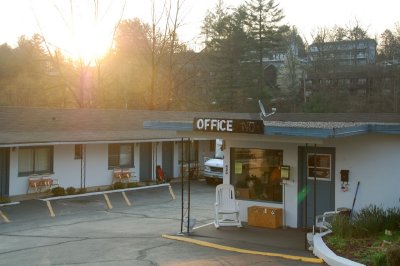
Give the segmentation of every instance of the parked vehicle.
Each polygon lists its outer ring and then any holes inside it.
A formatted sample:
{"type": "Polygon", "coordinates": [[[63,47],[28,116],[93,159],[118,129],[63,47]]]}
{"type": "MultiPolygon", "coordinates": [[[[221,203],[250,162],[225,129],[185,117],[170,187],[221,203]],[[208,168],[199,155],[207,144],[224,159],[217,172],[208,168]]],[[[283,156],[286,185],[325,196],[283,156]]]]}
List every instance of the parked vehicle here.
{"type": "Polygon", "coordinates": [[[213,158],[206,159],[204,166],[203,176],[205,177],[207,183],[209,184],[218,183],[222,183],[223,179],[223,159],[224,157],[222,149],[222,142],[221,138],[216,140],[215,151],[215,157],[213,158]]]}
{"type": "Polygon", "coordinates": [[[223,159],[219,158],[212,158],[214,159],[210,159],[205,162],[203,176],[205,177],[206,181],[208,184],[217,183],[222,183],[223,177],[223,159]]]}

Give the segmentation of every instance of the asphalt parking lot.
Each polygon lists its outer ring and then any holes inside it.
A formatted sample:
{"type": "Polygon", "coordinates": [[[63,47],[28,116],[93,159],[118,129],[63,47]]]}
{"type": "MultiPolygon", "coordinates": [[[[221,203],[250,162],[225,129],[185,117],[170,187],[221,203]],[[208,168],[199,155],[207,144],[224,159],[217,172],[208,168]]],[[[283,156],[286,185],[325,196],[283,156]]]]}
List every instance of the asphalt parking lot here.
{"type": "MultiPolygon", "coordinates": [[[[181,188],[180,183],[172,183],[173,189],[176,196],[175,201],[169,192],[168,187],[162,187],[125,192],[133,206],[128,206],[120,193],[108,194],[113,208],[107,209],[103,195],[70,199],[62,199],[51,202],[56,217],[50,216],[45,202],[37,200],[24,201],[17,205],[3,206],[0,210],[9,217],[10,223],[0,222],[0,265],[318,265],[310,263],[268,256],[252,255],[216,249],[164,238],[161,235],[175,235],[180,232],[181,202],[181,188]]],[[[208,185],[203,181],[194,181],[191,187],[191,216],[197,219],[196,227],[212,223],[214,213],[213,206],[215,198],[215,186],[208,185]]]]}

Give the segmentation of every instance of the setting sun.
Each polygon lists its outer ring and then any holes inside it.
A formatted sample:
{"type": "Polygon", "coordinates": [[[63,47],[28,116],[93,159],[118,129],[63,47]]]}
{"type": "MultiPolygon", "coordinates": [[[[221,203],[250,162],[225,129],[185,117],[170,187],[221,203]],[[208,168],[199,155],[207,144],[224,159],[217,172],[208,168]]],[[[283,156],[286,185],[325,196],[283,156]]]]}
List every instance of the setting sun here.
{"type": "Polygon", "coordinates": [[[79,28],[71,37],[68,42],[65,43],[65,47],[64,49],[67,56],[74,60],[81,60],[87,64],[92,64],[98,59],[105,55],[107,51],[111,48],[112,42],[112,33],[105,34],[105,29],[102,30],[101,27],[87,25],[79,28]]]}
{"type": "Polygon", "coordinates": [[[46,27],[45,34],[51,35],[53,39],[56,39],[56,43],[52,43],[53,46],[62,50],[65,55],[73,60],[82,61],[86,64],[93,64],[97,60],[106,54],[108,50],[112,47],[113,31],[118,20],[123,14],[123,9],[121,6],[111,5],[111,1],[107,4],[104,2],[99,3],[95,1],[94,2],[78,1],[76,2],[72,1],[70,2],[60,2],[58,6],[54,6],[54,10],[59,14],[58,22],[46,27]]]}

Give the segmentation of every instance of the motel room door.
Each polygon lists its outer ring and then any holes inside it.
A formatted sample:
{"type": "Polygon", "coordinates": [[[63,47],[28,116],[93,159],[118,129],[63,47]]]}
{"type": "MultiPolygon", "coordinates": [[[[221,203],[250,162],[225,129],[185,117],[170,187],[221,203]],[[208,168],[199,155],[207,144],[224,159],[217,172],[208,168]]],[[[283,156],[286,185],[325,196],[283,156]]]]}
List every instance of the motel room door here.
{"type": "Polygon", "coordinates": [[[162,142],[162,167],[165,174],[168,178],[172,178],[173,176],[173,171],[174,147],[174,142],[170,141],[168,142],[162,142]]]}
{"type": "Polygon", "coordinates": [[[0,197],[4,197],[9,195],[9,157],[10,149],[8,148],[0,148],[0,197]]]}
{"type": "Polygon", "coordinates": [[[139,179],[140,181],[144,181],[151,180],[152,178],[152,143],[150,142],[142,142],[144,143],[140,143],[140,174],[139,179]]]}
{"type": "Polygon", "coordinates": [[[320,215],[327,211],[331,211],[335,210],[335,148],[308,146],[306,147],[299,147],[298,153],[299,163],[299,167],[298,208],[298,223],[299,227],[306,227],[305,218],[307,215],[307,227],[309,228],[313,226],[314,222],[314,209],[315,211],[315,215],[320,215]]]}

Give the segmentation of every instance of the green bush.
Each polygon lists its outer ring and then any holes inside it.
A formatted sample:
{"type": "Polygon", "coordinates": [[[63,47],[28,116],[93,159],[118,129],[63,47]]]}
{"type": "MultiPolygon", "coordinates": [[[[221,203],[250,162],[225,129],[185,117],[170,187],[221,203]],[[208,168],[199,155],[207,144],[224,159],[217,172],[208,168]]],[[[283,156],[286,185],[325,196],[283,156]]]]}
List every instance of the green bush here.
{"type": "Polygon", "coordinates": [[[86,188],[80,188],[77,193],[79,194],[83,194],[87,192],[86,188]]]}
{"type": "Polygon", "coordinates": [[[0,197],[0,203],[9,203],[12,201],[7,197],[0,197]]]}
{"type": "Polygon", "coordinates": [[[148,186],[153,184],[153,180],[149,179],[144,181],[146,186],[148,186]]]}
{"type": "Polygon", "coordinates": [[[76,189],[73,187],[69,187],[66,189],[66,193],[69,195],[71,195],[76,194],[76,189]]]}
{"type": "Polygon", "coordinates": [[[400,246],[394,245],[387,250],[386,255],[386,262],[388,266],[396,266],[400,265],[400,246]]]}
{"type": "Polygon", "coordinates": [[[113,189],[122,189],[126,188],[126,183],[120,182],[115,182],[112,186],[113,189]]]}
{"type": "Polygon", "coordinates": [[[338,214],[336,214],[333,218],[331,222],[331,228],[330,228],[336,236],[346,239],[352,237],[353,226],[349,216],[338,214]]]}
{"type": "Polygon", "coordinates": [[[386,266],[386,254],[383,252],[376,252],[376,253],[372,255],[371,259],[373,264],[371,265],[378,266],[386,266]]]}
{"type": "Polygon", "coordinates": [[[387,209],[386,214],[385,225],[385,229],[394,230],[400,228],[400,208],[396,207],[391,208],[387,209]]]}
{"type": "Polygon", "coordinates": [[[129,182],[127,185],[128,188],[132,188],[139,187],[139,184],[136,182],[129,182]]]}
{"type": "Polygon", "coordinates": [[[65,194],[65,189],[62,187],[56,187],[51,190],[53,195],[56,196],[64,196],[65,194]]]}
{"type": "Polygon", "coordinates": [[[371,205],[362,209],[353,216],[354,234],[360,237],[366,236],[375,235],[382,231],[385,227],[386,213],[382,207],[378,207],[375,205],[371,205]]]}

